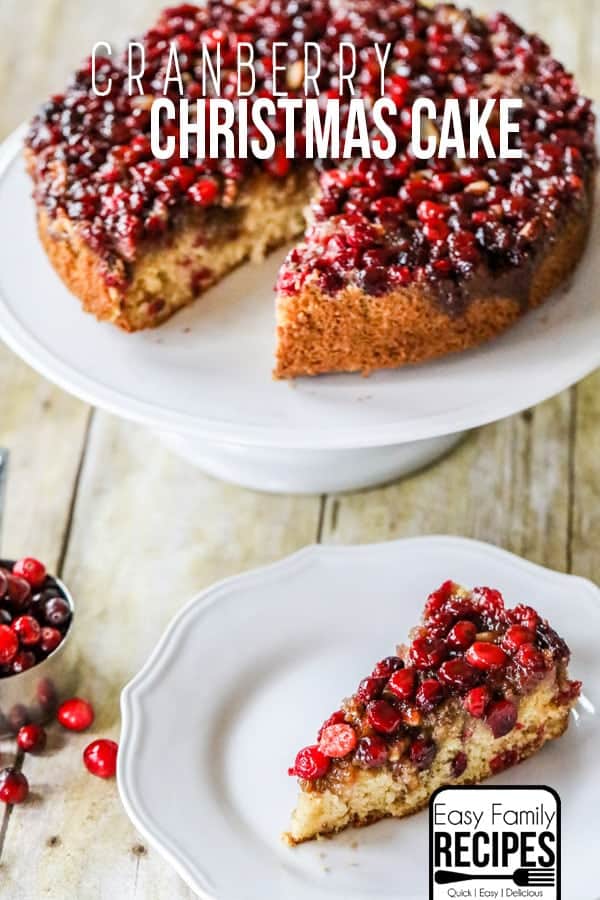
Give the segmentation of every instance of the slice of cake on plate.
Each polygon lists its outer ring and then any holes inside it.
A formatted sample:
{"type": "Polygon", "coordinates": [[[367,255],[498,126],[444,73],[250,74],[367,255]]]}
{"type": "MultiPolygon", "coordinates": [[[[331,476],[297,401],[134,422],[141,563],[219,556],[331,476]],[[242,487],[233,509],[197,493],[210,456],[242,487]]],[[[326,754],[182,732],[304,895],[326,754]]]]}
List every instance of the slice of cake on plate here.
{"type": "Polygon", "coordinates": [[[424,808],[435,789],[446,784],[474,784],[534,754],[546,741],[560,736],[567,728],[570,710],[579,696],[581,683],[569,680],[567,668],[570,652],[565,642],[532,607],[521,605],[506,610],[501,593],[485,586],[468,591],[448,580],[427,599],[422,624],[412,631],[409,645],[397,647],[397,655],[382,659],[354,693],[321,727],[315,744],[300,750],[289,774],[299,777],[301,793],[285,840],[292,845],[356,825],[366,825],[386,817],[403,817],[424,808]]]}

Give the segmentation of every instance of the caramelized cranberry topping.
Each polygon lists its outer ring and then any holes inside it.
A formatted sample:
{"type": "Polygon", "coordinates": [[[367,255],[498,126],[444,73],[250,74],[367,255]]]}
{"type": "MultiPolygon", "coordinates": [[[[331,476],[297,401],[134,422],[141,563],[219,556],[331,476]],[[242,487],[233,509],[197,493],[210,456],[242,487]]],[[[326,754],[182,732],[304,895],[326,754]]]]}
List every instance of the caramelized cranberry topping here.
{"type": "MultiPolygon", "coordinates": [[[[272,124],[277,148],[272,158],[197,159],[193,135],[190,159],[155,160],[150,149],[150,101],[164,94],[178,101],[177,88],[164,83],[171,45],[176,45],[187,100],[202,98],[202,83],[198,74],[204,45],[215,68],[219,47],[224,98],[237,99],[236,48],[241,41],[253,44],[257,80],[250,101],[273,96],[272,44],[284,43],[290,97],[302,97],[302,77],[297,78],[306,41],[321,46],[320,96],[338,95],[339,44],[348,40],[359,48],[354,86],[359,96],[370,102],[380,94],[380,75],[373,44],[392,44],[384,79],[384,91],[400,110],[392,122],[399,150],[393,159],[319,160],[320,190],[313,203],[313,224],[303,245],[291,252],[279,276],[279,291],[294,294],[311,277],[331,295],[354,283],[373,296],[415,282],[439,283],[449,304],[482,266],[493,273],[528,263],[542,241],[559,229],[566,212],[584,198],[586,180],[594,163],[594,120],[590,101],[579,95],[571,75],[551,57],[549,48],[538,36],[527,34],[505,14],[483,19],[445,3],[430,7],[413,0],[392,0],[384,4],[370,0],[340,4],[331,0],[259,0],[251,4],[209,0],[201,6],[186,4],[166,9],[142,40],[146,65],[142,95],[127,96],[127,55],[97,59],[97,76],[109,90],[104,98],[93,94],[91,61],[78,68],[64,92],[46,102],[33,121],[26,141],[35,159],[36,198],[52,217],[64,212],[79,225],[81,236],[105,261],[107,283],[116,288],[127,282],[128,266],[143,243],[162,238],[185,213],[234,203],[245,182],[258,170],[283,180],[302,159],[305,133],[301,114],[295,126],[296,163],[284,155],[285,120],[277,116],[272,124]],[[463,112],[470,98],[516,96],[525,101],[519,116],[522,159],[465,161],[453,156],[420,162],[411,152],[410,106],[417,96],[431,97],[440,111],[445,97],[457,97],[463,112]]],[[[340,107],[342,126],[348,120],[350,86],[343,85],[340,107]]],[[[179,121],[164,123],[162,137],[180,138],[179,121]]]]}
{"type": "MultiPolygon", "coordinates": [[[[485,724],[495,739],[503,737],[517,727],[519,698],[535,688],[536,684],[555,666],[568,662],[569,652],[565,643],[531,607],[520,606],[506,610],[501,592],[485,587],[468,592],[449,581],[429,596],[424,613],[424,623],[414,630],[412,643],[406,648],[399,648],[400,656],[389,657],[376,664],[372,674],[361,682],[355,694],[323,724],[318,736],[318,744],[301,751],[291,772],[311,781],[325,776],[331,767],[330,759],[365,768],[408,763],[420,771],[427,769],[435,758],[437,749],[432,737],[436,725],[443,721],[448,703],[485,724]]],[[[579,695],[580,682],[559,682],[556,703],[570,703],[579,695]]],[[[449,764],[456,779],[466,770],[467,756],[460,750],[449,764]]],[[[502,766],[513,757],[500,754],[493,766],[502,766]]]]}

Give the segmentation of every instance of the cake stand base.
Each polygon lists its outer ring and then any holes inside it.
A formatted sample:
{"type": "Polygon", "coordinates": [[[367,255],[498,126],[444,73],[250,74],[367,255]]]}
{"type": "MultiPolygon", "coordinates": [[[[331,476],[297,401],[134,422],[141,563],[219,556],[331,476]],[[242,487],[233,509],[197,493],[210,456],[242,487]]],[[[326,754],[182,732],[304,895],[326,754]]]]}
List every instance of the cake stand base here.
{"type": "Polygon", "coordinates": [[[322,450],[264,448],[211,442],[176,433],[160,431],[156,434],[162,442],[178,455],[219,479],[256,490],[274,493],[309,494],[346,492],[369,488],[396,480],[426,466],[452,449],[467,432],[461,432],[424,440],[382,447],[322,450]]]}

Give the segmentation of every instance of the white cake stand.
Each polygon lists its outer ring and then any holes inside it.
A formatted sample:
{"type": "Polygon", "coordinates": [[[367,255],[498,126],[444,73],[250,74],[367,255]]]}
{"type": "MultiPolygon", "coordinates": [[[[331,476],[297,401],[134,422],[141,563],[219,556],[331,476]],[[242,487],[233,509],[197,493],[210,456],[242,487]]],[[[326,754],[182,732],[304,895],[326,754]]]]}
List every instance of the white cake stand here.
{"type": "Polygon", "coordinates": [[[499,339],[475,351],[423,365],[375,374],[366,379],[350,374],[275,383],[271,377],[274,338],[273,283],[283,252],[274,253],[264,264],[243,266],[198,301],[158,330],[127,335],[84,314],[50,267],[37,239],[29,184],[20,153],[22,131],[13,134],[0,149],[0,336],[21,357],[48,379],[88,402],[149,427],[174,451],[213,475],[252,488],[278,492],[333,492],[367,487],[403,476],[448,451],[466,430],[508,416],[560,392],[600,365],[600,255],[598,249],[600,222],[596,221],[586,256],[572,285],[499,339]]]}

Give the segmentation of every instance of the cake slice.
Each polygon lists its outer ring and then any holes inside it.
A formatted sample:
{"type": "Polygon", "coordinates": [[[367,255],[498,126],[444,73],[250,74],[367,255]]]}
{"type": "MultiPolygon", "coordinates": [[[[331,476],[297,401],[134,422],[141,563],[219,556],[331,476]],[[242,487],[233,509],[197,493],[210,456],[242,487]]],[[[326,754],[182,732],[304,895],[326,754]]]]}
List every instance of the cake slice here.
{"type": "Polygon", "coordinates": [[[412,631],[410,645],[397,647],[397,655],[382,659],[354,693],[320,728],[316,744],[301,749],[289,774],[299,777],[301,792],[285,841],[292,845],[343,830],[349,826],[366,825],[386,817],[404,817],[425,807],[432,793],[443,784],[474,784],[531,756],[549,740],[560,736],[567,728],[570,710],[579,696],[582,683],[569,680],[567,669],[570,652],[565,642],[532,607],[521,605],[506,610],[501,593],[485,586],[468,591],[448,580],[427,599],[422,624],[412,631]]]}

